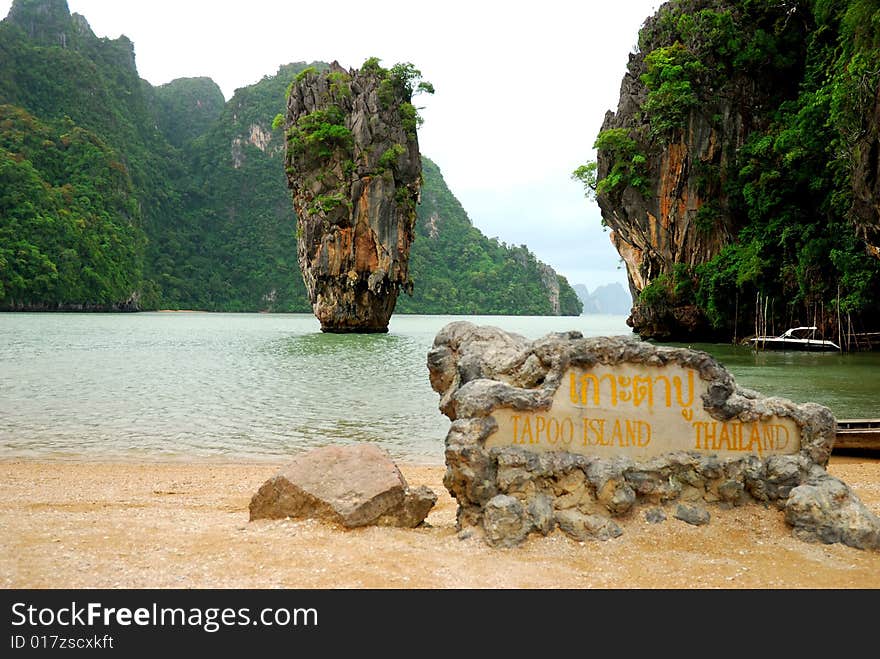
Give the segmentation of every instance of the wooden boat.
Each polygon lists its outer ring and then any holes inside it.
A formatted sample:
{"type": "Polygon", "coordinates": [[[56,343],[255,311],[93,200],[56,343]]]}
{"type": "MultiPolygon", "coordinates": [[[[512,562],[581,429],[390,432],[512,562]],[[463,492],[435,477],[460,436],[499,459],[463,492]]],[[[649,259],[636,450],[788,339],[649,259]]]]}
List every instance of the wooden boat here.
{"type": "Polygon", "coordinates": [[[753,337],[749,341],[753,348],[760,349],[814,351],[841,351],[841,347],[831,341],[823,339],[817,335],[818,327],[812,326],[791,328],[781,335],[776,337],[764,336],[753,337]]]}
{"type": "Polygon", "coordinates": [[[837,452],[856,451],[860,452],[867,451],[875,451],[880,452],[880,419],[843,419],[837,421],[838,428],[833,451],[837,452]]]}

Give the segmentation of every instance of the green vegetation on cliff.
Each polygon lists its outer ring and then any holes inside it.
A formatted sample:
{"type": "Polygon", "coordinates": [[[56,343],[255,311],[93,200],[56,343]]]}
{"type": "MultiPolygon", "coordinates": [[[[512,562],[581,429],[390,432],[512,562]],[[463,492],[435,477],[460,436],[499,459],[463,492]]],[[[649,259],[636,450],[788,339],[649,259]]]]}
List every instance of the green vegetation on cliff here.
{"type": "MultiPolygon", "coordinates": [[[[286,92],[295,77],[310,67],[305,63],[285,65],[253,85],[239,89],[228,103],[210,78],[189,78],[155,88],[138,77],[131,40],[96,38],[84,17],[70,14],[65,0],[16,0],[8,17],[0,23],[0,182],[0,308],[165,308],[187,308],[220,311],[311,311],[297,263],[296,221],[285,179],[283,129],[272,122],[285,108],[286,92]]],[[[417,298],[401,298],[398,310],[416,313],[552,313],[548,302],[558,282],[548,287],[528,250],[493,244],[475,229],[458,206],[456,218],[431,219],[437,209],[419,208],[416,249],[423,257],[409,268],[417,298]],[[459,273],[460,255],[467,246],[492,255],[467,266],[459,273]],[[441,243],[419,246],[419,240],[436,230],[441,225],[441,243]],[[455,291],[443,290],[452,281],[455,291]]],[[[402,65],[390,71],[389,84],[408,84],[429,92],[413,68],[402,65]]],[[[426,187],[451,198],[435,166],[425,171],[426,187]]],[[[414,131],[420,119],[414,106],[406,109],[414,131]]],[[[557,295],[565,301],[575,295],[565,283],[557,295]]],[[[326,63],[311,63],[315,70],[327,69],[326,63]]],[[[383,161],[394,167],[393,151],[383,161]]],[[[580,312],[568,303],[563,313],[580,312]]]]}
{"type": "Polygon", "coordinates": [[[171,145],[180,148],[188,142],[204,133],[211,125],[219,119],[225,105],[225,99],[218,85],[209,78],[182,78],[155,88],[154,92],[155,102],[154,112],[158,120],[160,130],[171,145]]]}
{"type": "Polygon", "coordinates": [[[880,263],[858,233],[852,193],[862,184],[855,170],[866,148],[878,148],[862,139],[871,129],[880,82],[880,4],[875,0],[816,0],[782,3],[773,1],[675,0],[665,3],[642,29],[628,94],[640,99],[638,112],[622,103],[617,122],[600,133],[595,146],[608,165],[598,176],[595,165],[581,167],[575,175],[608,206],[624,204],[628,210],[641,206],[630,190],[641,195],[650,207],[652,194],[660,196],[658,216],[674,203],[688,209],[676,222],[679,242],[690,232],[694,244],[709,245],[702,255],[654,244],[652,260],[632,265],[646,281],[637,305],[644,335],[744,335],[760,315],[768,328],[817,323],[829,334],[836,332],[839,318],[860,327],[877,328],[880,321],[880,263]],[[694,307],[703,320],[684,326],[680,321],[684,307],[694,307]],[[672,184],[672,167],[687,193],[672,184]],[[644,168],[637,180],[634,157],[644,168]]]}
{"type": "Polygon", "coordinates": [[[145,238],[139,226],[139,211],[126,169],[107,146],[92,133],[77,126],[68,118],[51,125],[41,122],[23,110],[9,105],[0,105],[0,300],[13,309],[28,305],[39,308],[84,308],[100,305],[136,305],[131,296],[140,284],[145,238]]]}
{"type": "MultiPolygon", "coordinates": [[[[729,181],[732,210],[742,222],[737,241],[697,270],[697,296],[714,327],[729,327],[733,310],[731,300],[740,291],[747,299],[758,295],[778,302],[776,325],[790,324],[792,319],[817,320],[830,332],[837,314],[856,314],[861,323],[872,327],[880,318],[880,260],[868,254],[864,242],[858,238],[850,211],[852,207],[854,139],[849,136],[870,116],[862,84],[876,91],[880,80],[880,4],[863,0],[844,2],[814,2],[806,18],[807,32],[804,68],[798,95],[775,108],[768,127],[749,136],[729,181]]],[[[767,56],[779,60],[779,52],[770,52],[767,56]]]]}
{"type": "Polygon", "coordinates": [[[173,227],[168,227],[157,238],[165,245],[155,263],[155,273],[163,294],[162,306],[217,311],[256,311],[308,312],[310,308],[297,264],[296,220],[290,204],[283,166],[283,128],[272,128],[273,117],[283,108],[286,90],[292,80],[307,64],[301,63],[281,67],[276,76],[266,76],[257,84],[239,89],[203,133],[183,146],[182,161],[189,178],[182,187],[181,214],[173,227]]]}

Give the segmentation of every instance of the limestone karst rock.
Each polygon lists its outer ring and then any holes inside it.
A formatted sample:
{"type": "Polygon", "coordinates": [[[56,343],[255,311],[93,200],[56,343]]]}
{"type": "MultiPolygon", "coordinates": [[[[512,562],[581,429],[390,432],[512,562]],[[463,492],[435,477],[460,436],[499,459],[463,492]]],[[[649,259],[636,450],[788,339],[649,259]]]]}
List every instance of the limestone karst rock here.
{"type": "MultiPolygon", "coordinates": [[[[877,3],[840,2],[830,11],[818,6],[707,0],[664,2],[643,24],[622,81],[617,109],[607,113],[596,140],[597,162],[577,174],[595,194],[613,243],[626,265],[634,303],[629,323],[642,338],[683,341],[734,341],[769,319],[771,326],[817,325],[824,333],[840,332],[841,321],[820,309],[839,306],[838,300],[851,295],[850,277],[872,280],[877,265],[869,256],[880,257],[880,78],[877,3]],[[769,300],[769,310],[761,310],[761,300],[769,300]]],[[[874,302],[866,296],[851,308],[865,327],[877,325],[874,302]]]]}
{"type": "Polygon", "coordinates": [[[411,99],[420,74],[409,65],[398,65],[387,71],[372,58],[359,70],[346,70],[335,62],[325,71],[305,70],[290,87],[286,119],[286,173],[298,219],[298,259],[313,310],[324,332],[385,332],[400,290],[411,288],[408,267],[421,182],[421,162],[416,131],[419,119],[411,99]]]}
{"type": "MultiPolygon", "coordinates": [[[[635,166],[642,185],[617,186],[596,197],[605,223],[611,230],[611,239],[627,268],[634,304],[629,323],[643,338],[668,339],[672,337],[710,338],[710,329],[702,310],[692,301],[665,307],[640,303],[640,293],[656,280],[673,277],[677,264],[692,268],[709,261],[733,240],[740,228],[730,212],[725,181],[739,150],[753,133],[763,130],[771,118],[756,109],[772,107],[797,96],[797,76],[788,71],[773,71],[762,78],[743,71],[701,87],[701,103],[685,111],[678,127],[661,133],[653,127],[645,110],[649,90],[643,78],[649,69],[647,55],[656,49],[672,46],[662,23],[667,12],[679,11],[666,6],[646,21],[640,34],[642,49],[631,55],[622,81],[618,109],[606,114],[600,132],[610,136],[614,130],[624,131],[630,142],[598,150],[598,178],[608,178],[615,163],[628,148],[642,157],[642,164],[635,166]],[[712,231],[705,230],[698,219],[713,216],[712,231]]],[[[681,13],[688,16],[699,8],[727,5],[706,0],[690,9],[682,8],[681,13]]],[[[792,52],[792,59],[799,62],[804,55],[792,52]]]]}

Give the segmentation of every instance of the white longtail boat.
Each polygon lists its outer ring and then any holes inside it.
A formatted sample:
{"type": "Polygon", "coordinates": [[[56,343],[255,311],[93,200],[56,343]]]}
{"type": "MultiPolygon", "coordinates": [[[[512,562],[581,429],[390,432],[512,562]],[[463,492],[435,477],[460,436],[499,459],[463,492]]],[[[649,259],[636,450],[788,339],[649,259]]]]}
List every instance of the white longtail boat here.
{"type": "Polygon", "coordinates": [[[815,351],[841,351],[841,347],[831,341],[817,337],[817,326],[791,328],[779,336],[774,337],[766,336],[759,336],[750,339],[750,344],[757,349],[786,350],[815,351]]]}

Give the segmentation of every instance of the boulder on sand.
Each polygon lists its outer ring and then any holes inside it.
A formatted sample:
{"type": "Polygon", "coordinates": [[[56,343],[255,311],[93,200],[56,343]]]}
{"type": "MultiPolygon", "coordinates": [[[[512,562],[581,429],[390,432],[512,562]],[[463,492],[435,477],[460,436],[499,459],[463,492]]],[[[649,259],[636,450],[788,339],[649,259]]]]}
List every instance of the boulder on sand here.
{"type": "Polygon", "coordinates": [[[329,446],[312,450],[297,457],[276,475],[264,483],[249,503],[250,519],[314,518],[337,523],[349,528],[372,525],[405,527],[412,528],[421,524],[437,500],[437,495],[427,487],[411,489],[388,453],[375,445],[358,444],[343,446],[329,446]]]}

